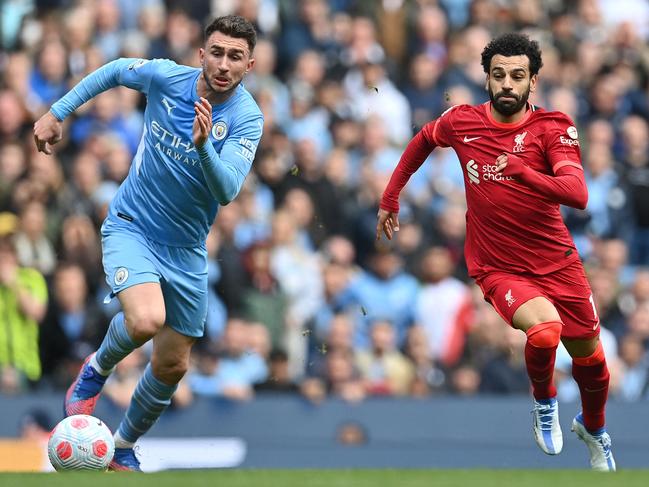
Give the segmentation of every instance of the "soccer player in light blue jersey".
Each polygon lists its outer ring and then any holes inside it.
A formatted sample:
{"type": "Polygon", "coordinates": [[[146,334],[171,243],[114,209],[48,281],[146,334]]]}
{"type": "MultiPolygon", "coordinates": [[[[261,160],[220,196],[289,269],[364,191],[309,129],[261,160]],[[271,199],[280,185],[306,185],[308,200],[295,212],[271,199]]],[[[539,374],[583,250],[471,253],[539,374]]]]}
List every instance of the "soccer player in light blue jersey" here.
{"type": "Polygon", "coordinates": [[[216,18],[205,30],[205,44],[199,51],[201,68],[181,66],[169,60],[119,59],[105,65],[86,77],[34,124],[34,137],[38,150],[50,154],[51,147],[62,138],[62,121],[84,103],[105,90],[121,85],[139,90],[147,96],[144,131],[128,175],[111,204],[101,230],[104,267],[107,281],[120,302],[122,311],[115,316],[99,349],[87,358],[78,376],[67,392],[64,403],[64,415],[92,414],[103,385],[116,364],[134,349],[153,338],[153,350],[151,360],[138,384],[126,414],[115,434],[115,455],[110,467],[114,470],[141,470],[133,449],[134,444],[156,421],[169,404],[178,383],[187,370],[192,345],[203,333],[207,309],[207,265],[206,236],[220,205],[228,204],[239,192],[252,164],[263,126],[263,114],[240,82],[254,64],[255,30],[251,23],[238,15],[216,18]]]}

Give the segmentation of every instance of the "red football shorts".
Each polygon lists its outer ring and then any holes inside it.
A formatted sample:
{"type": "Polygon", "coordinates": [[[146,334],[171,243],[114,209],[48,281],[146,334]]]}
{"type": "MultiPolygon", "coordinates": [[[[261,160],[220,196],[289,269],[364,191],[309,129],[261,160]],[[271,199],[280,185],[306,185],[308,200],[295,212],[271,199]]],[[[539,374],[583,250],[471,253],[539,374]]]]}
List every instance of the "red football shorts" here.
{"type": "Polygon", "coordinates": [[[528,300],[537,297],[545,297],[554,305],[558,312],[564,325],[561,336],[570,339],[590,339],[599,335],[599,320],[594,303],[591,289],[580,261],[576,261],[568,266],[549,274],[539,276],[535,275],[513,274],[505,272],[490,272],[475,280],[482,290],[486,300],[490,303],[505,321],[511,325],[513,316],[517,309],[528,300]]]}

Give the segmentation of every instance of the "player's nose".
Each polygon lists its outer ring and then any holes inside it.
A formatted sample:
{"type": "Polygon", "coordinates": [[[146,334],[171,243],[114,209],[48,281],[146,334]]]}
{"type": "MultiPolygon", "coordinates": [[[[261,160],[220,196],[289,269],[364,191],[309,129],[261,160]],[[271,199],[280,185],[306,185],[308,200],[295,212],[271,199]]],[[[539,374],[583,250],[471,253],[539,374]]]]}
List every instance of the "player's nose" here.
{"type": "Polygon", "coordinates": [[[222,72],[227,72],[229,69],[229,63],[226,57],[222,57],[224,58],[221,58],[217,66],[218,70],[222,72]]]}

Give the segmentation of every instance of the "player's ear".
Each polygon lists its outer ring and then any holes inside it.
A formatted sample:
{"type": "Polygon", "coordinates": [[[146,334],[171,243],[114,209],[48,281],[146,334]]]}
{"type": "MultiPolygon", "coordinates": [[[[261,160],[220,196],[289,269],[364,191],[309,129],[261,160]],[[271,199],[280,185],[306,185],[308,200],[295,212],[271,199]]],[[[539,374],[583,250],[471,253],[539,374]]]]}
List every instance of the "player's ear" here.
{"type": "Polygon", "coordinates": [[[205,56],[205,52],[204,48],[199,48],[199,60],[201,65],[203,65],[204,60],[205,56]]]}
{"type": "Polygon", "coordinates": [[[489,91],[489,74],[486,75],[485,86],[485,90],[488,91],[489,91]]]}
{"type": "Polygon", "coordinates": [[[537,74],[535,74],[531,76],[530,83],[530,91],[532,94],[535,90],[537,82],[537,74]]]}
{"type": "Polygon", "coordinates": [[[255,58],[250,58],[247,65],[246,72],[244,73],[248,73],[253,67],[255,63],[255,58]]]}

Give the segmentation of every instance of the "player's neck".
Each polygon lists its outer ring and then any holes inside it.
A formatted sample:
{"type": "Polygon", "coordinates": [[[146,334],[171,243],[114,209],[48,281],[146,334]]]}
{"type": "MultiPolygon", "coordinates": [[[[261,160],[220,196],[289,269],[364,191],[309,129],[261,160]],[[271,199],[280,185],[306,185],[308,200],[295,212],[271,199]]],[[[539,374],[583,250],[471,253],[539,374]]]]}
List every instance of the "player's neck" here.
{"type": "Polygon", "coordinates": [[[520,121],[525,116],[528,109],[528,104],[526,103],[522,109],[512,115],[506,116],[496,110],[492,102],[489,105],[490,112],[492,117],[496,122],[509,124],[510,123],[516,123],[520,121]]]}

